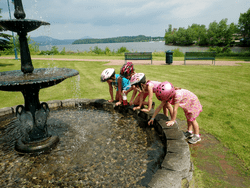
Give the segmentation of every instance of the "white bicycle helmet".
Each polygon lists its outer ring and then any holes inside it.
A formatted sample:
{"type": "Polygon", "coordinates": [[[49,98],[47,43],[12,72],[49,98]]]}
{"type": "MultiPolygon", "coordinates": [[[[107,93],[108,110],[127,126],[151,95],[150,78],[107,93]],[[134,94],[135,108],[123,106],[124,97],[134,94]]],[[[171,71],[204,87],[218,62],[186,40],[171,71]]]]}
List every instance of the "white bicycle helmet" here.
{"type": "Polygon", "coordinates": [[[108,68],[104,70],[101,74],[101,82],[105,82],[106,81],[115,75],[115,69],[111,68],[108,68]]]}
{"type": "Polygon", "coordinates": [[[130,82],[131,86],[133,85],[141,87],[139,88],[142,89],[142,85],[140,84],[145,84],[146,82],[146,77],[144,73],[136,73],[131,77],[130,82]]]}

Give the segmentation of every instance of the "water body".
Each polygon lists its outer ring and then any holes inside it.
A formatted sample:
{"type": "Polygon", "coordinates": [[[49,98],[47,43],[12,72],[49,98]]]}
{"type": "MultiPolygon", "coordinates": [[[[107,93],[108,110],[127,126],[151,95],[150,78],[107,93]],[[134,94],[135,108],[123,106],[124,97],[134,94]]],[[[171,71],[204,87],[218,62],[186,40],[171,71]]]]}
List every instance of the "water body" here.
{"type": "MultiPolygon", "coordinates": [[[[177,49],[177,48],[184,53],[186,52],[199,51],[201,52],[206,51],[210,48],[206,47],[188,46],[190,47],[173,46],[165,45],[165,41],[161,41],[159,42],[138,42],[118,43],[107,43],[87,44],[77,44],[71,45],[73,44],[67,45],[54,45],[57,46],[59,51],[63,51],[64,46],[66,51],[81,52],[86,51],[90,51],[90,48],[94,49],[95,46],[97,46],[103,50],[107,47],[112,51],[116,51],[120,48],[122,47],[126,47],[129,51],[134,52],[165,52],[165,51],[177,49]]],[[[243,51],[248,49],[249,48],[239,47],[231,47],[232,51],[237,52],[243,51]]],[[[47,45],[45,46],[40,46],[39,49],[44,51],[52,49],[52,45],[47,45]]]]}
{"type": "Polygon", "coordinates": [[[22,129],[15,117],[0,118],[0,187],[33,187],[37,186],[44,187],[111,187],[142,187],[146,186],[155,172],[158,168],[156,162],[158,158],[164,154],[164,147],[158,135],[155,130],[148,127],[144,129],[138,126],[138,122],[132,117],[126,117],[118,113],[111,113],[106,111],[89,109],[90,110],[78,109],[60,109],[51,112],[47,122],[49,134],[60,136],[60,143],[50,153],[37,155],[31,154],[20,154],[13,149],[16,138],[20,136],[20,129],[22,129]]]}

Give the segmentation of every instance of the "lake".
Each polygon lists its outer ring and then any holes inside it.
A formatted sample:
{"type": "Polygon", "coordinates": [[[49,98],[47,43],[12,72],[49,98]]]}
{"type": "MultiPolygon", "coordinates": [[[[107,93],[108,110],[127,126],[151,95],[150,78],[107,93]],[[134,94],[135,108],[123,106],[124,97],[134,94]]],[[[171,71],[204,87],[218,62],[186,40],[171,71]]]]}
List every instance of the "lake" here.
{"type": "MultiPolygon", "coordinates": [[[[67,45],[54,45],[58,47],[58,51],[62,51],[65,46],[65,51],[72,51],[76,52],[81,51],[79,52],[86,51],[90,51],[90,48],[94,49],[95,46],[97,46],[103,50],[107,47],[112,51],[118,51],[116,50],[122,47],[126,47],[129,51],[133,52],[137,51],[138,52],[164,52],[170,50],[177,49],[177,48],[184,53],[186,52],[199,51],[207,51],[209,47],[203,47],[191,46],[185,47],[179,46],[165,45],[165,41],[160,41],[158,42],[138,42],[118,43],[106,43],[86,44],[77,44],[71,45],[73,44],[67,45]]],[[[242,47],[233,47],[231,48],[233,52],[238,52],[248,50],[248,48],[242,47]]],[[[47,45],[45,46],[40,46],[39,49],[44,51],[52,49],[52,45],[47,45]]]]}

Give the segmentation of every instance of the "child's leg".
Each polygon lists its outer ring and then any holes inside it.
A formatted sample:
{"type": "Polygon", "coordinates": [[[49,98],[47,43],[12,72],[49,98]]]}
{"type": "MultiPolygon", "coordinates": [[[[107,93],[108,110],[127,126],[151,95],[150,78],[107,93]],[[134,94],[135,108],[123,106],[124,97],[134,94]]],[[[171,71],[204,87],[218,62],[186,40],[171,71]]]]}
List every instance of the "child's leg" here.
{"type": "Polygon", "coordinates": [[[193,132],[193,123],[192,122],[187,120],[188,131],[191,133],[193,132]]]}
{"type": "Polygon", "coordinates": [[[139,105],[140,99],[140,95],[138,94],[133,103],[135,105],[139,105]]]}
{"type": "Polygon", "coordinates": [[[116,91],[116,95],[115,100],[118,100],[119,102],[119,98],[118,91],[116,91]]]}
{"type": "Polygon", "coordinates": [[[201,141],[201,139],[199,133],[199,128],[198,124],[196,120],[190,122],[193,128],[194,132],[193,137],[188,140],[188,142],[192,144],[196,144],[197,142],[201,141]]]}
{"type": "Polygon", "coordinates": [[[118,90],[116,93],[116,101],[119,101],[117,102],[116,102],[116,106],[120,105],[121,104],[120,100],[121,96],[120,97],[118,90]]]}
{"type": "Polygon", "coordinates": [[[199,126],[196,120],[195,120],[191,122],[194,132],[194,134],[199,135],[199,126]]]}
{"type": "Polygon", "coordinates": [[[163,107],[164,116],[165,114],[168,118],[168,114],[167,103],[163,106],[163,107]]]}

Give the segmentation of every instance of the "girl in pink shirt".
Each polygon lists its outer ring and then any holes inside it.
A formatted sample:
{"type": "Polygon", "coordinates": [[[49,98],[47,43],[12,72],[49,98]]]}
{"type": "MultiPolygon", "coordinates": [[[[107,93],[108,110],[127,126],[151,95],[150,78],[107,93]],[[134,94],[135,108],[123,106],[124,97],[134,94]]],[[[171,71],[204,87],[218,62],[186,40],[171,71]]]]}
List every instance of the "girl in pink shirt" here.
{"type": "Polygon", "coordinates": [[[162,102],[156,110],[154,114],[148,124],[150,124],[154,121],[154,117],[157,115],[161,108],[167,104],[167,107],[170,112],[171,117],[171,121],[166,122],[167,126],[172,126],[175,122],[177,114],[177,110],[180,106],[184,111],[187,120],[188,130],[183,134],[188,138],[189,138],[188,142],[194,144],[200,141],[201,141],[201,139],[199,133],[199,127],[197,122],[196,119],[199,115],[202,110],[202,106],[199,101],[197,96],[191,92],[185,89],[177,88],[176,88],[170,83],[166,81],[167,82],[163,82],[157,87],[156,96],[157,98],[162,101],[162,102]],[[194,130],[194,134],[192,134],[193,132],[192,131],[194,130]],[[172,106],[173,104],[174,108],[172,106]]]}

